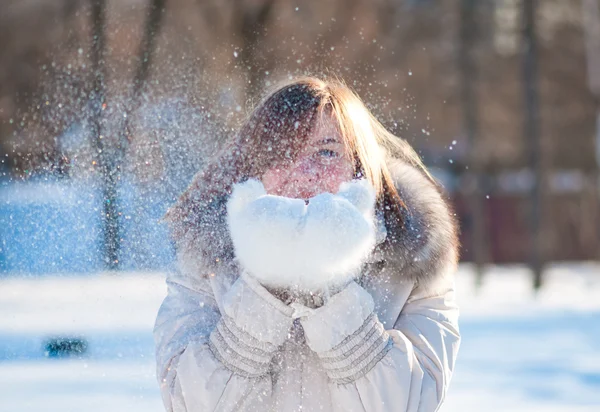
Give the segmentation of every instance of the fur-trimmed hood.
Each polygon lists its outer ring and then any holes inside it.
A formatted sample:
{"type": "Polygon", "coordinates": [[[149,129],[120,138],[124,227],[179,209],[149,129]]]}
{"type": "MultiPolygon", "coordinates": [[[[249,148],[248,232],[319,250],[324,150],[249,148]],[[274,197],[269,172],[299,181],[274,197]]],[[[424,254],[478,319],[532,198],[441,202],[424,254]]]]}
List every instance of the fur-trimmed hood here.
{"type": "MultiPolygon", "coordinates": [[[[400,159],[388,159],[387,165],[397,190],[406,207],[403,213],[403,224],[399,225],[392,222],[385,222],[387,238],[384,242],[380,242],[373,254],[374,258],[370,264],[370,273],[387,267],[424,288],[435,287],[436,280],[455,274],[458,257],[458,240],[456,220],[452,211],[444,200],[438,187],[419,169],[400,159]]],[[[185,222],[171,222],[171,227],[184,224],[175,231],[181,235],[175,241],[179,264],[185,270],[191,270],[195,273],[216,274],[235,267],[233,247],[227,224],[227,201],[230,196],[219,196],[205,203],[188,198],[179,200],[178,206],[186,209],[187,213],[185,222]]]]}
{"type": "MultiPolygon", "coordinates": [[[[390,159],[387,164],[397,190],[406,207],[403,226],[398,228],[391,228],[393,239],[390,247],[383,251],[383,260],[386,267],[391,267],[401,275],[415,282],[425,288],[432,287],[439,278],[455,275],[459,254],[458,225],[454,212],[444,199],[441,190],[438,185],[434,183],[419,169],[399,159],[390,159]]],[[[390,236],[390,228],[387,235],[390,236]]]]}

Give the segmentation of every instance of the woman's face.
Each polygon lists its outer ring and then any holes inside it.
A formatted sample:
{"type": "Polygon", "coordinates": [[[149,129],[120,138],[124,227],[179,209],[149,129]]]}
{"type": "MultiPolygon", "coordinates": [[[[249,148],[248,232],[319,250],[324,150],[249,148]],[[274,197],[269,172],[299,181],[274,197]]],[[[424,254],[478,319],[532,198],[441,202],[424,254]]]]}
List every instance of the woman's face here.
{"type": "Polygon", "coordinates": [[[337,193],[341,183],[353,179],[354,168],[338,130],[334,122],[328,115],[324,115],[315,130],[309,137],[306,145],[300,152],[295,160],[284,161],[266,170],[262,177],[262,181],[266,190],[270,194],[288,197],[307,199],[323,192],[337,193]]]}

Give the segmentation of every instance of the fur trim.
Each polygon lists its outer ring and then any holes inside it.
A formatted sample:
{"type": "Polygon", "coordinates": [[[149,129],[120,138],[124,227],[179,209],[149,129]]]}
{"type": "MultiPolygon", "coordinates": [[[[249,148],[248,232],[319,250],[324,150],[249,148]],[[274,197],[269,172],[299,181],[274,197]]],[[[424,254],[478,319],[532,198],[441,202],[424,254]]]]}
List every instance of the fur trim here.
{"type": "Polygon", "coordinates": [[[384,245],[382,256],[385,266],[399,272],[402,276],[415,282],[417,286],[423,289],[435,289],[437,281],[442,287],[446,284],[445,280],[455,274],[458,261],[458,230],[455,215],[443,198],[437,185],[433,182],[419,169],[399,159],[389,159],[387,165],[398,192],[406,207],[402,227],[395,227],[394,222],[387,222],[388,238],[384,245]]]}
{"type": "Polygon", "coordinates": [[[312,292],[328,290],[346,284],[360,274],[360,270],[375,246],[375,231],[374,216],[375,192],[366,179],[343,183],[337,194],[323,193],[310,198],[307,203],[302,199],[291,198],[266,194],[264,187],[260,181],[252,179],[234,186],[232,194],[227,204],[228,225],[236,256],[242,268],[268,287],[312,292]]]}
{"type": "MultiPolygon", "coordinates": [[[[412,281],[422,288],[433,289],[438,283],[443,284],[442,280],[452,277],[455,272],[458,258],[458,243],[456,219],[443,198],[437,186],[417,168],[400,159],[387,159],[387,166],[397,189],[406,206],[403,225],[385,220],[387,238],[376,249],[372,259],[381,263],[370,267],[370,273],[374,273],[373,268],[384,268],[412,281]]],[[[184,262],[188,270],[205,275],[229,271],[237,269],[234,258],[234,248],[228,231],[226,206],[229,196],[223,195],[204,202],[189,198],[180,199],[177,206],[185,211],[187,217],[171,224],[172,232],[181,234],[175,240],[180,262],[184,262]]]]}

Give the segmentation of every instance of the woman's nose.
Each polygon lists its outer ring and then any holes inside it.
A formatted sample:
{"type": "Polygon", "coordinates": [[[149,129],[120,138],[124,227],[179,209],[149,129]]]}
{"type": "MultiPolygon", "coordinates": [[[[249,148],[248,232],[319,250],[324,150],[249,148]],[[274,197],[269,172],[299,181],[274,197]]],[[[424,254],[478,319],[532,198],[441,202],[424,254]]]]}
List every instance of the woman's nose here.
{"type": "Polygon", "coordinates": [[[299,162],[296,167],[295,170],[297,173],[298,177],[302,177],[303,176],[308,178],[312,178],[316,177],[317,173],[317,171],[315,167],[311,163],[308,159],[299,162]]]}
{"type": "Polygon", "coordinates": [[[303,162],[296,165],[290,173],[287,183],[290,186],[286,189],[295,195],[292,197],[308,198],[315,194],[318,184],[318,175],[314,168],[308,164],[303,162]]]}

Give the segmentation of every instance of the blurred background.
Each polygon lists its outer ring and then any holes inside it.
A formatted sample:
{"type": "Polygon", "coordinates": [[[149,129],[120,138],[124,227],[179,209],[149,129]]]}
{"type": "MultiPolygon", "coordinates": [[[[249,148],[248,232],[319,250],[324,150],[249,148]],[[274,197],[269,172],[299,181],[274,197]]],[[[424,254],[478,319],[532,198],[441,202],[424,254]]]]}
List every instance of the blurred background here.
{"type": "Polygon", "coordinates": [[[338,76],[354,88],[389,130],[411,143],[446,190],[461,223],[462,261],[458,278],[464,340],[445,410],[499,410],[590,411],[600,408],[600,236],[600,0],[0,0],[0,393],[0,410],[163,410],[154,375],[152,323],[165,292],[164,275],[173,268],[174,250],[160,217],[186,187],[194,173],[234,132],[264,91],[286,77],[306,74],[338,76]]]}

